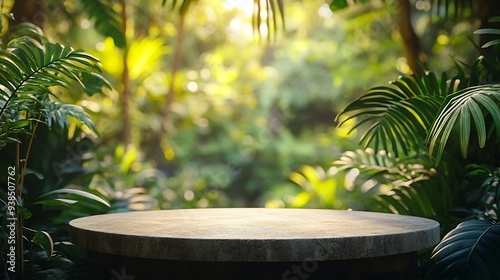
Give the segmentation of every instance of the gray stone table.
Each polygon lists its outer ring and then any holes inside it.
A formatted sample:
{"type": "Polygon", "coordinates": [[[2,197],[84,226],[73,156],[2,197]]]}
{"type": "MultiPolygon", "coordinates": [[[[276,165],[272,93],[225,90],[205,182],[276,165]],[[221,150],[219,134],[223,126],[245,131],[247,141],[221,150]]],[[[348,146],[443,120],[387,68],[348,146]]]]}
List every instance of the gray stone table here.
{"type": "Polygon", "coordinates": [[[134,212],[99,215],[76,219],[70,222],[70,242],[89,251],[94,268],[111,275],[124,274],[132,276],[136,279],[246,279],[252,280],[271,279],[402,279],[417,279],[417,251],[434,246],[439,242],[439,224],[432,220],[415,217],[370,212],[312,209],[213,208],[209,209],[188,209],[134,212]]]}

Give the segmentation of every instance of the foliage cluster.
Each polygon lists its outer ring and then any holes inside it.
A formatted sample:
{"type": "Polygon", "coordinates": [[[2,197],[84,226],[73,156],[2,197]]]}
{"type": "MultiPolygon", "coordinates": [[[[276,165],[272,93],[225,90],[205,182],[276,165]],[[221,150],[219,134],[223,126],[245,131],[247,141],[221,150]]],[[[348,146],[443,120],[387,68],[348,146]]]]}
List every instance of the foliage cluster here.
{"type": "MultiPolygon", "coordinates": [[[[67,206],[77,203],[81,198],[108,205],[105,200],[88,192],[72,188],[61,188],[64,178],[68,174],[66,166],[53,165],[54,154],[47,154],[47,158],[41,157],[34,143],[44,137],[56,139],[50,144],[64,143],[69,147],[76,144],[83,145],[85,135],[80,128],[84,126],[88,131],[98,133],[89,115],[79,106],[60,102],[57,97],[62,94],[63,90],[82,90],[91,95],[107,84],[99,74],[100,70],[97,59],[79,50],[48,42],[40,29],[30,24],[21,24],[2,37],[0,53],[1,66],[0,71],[0,117],[2,125],[0,131],[0,144],[2,152],[0,164],[3,170],[8,170],[0,176],[6,188],[2,188],[2,229],[6,237],[2,239],[2,277],[15,277],[22,280],[26,259],[30,271],[34,271],[34,252],[42,249],[49,260],[54,254],[55,244],[51,235],[41,227],[31,227],[39,220],[35,217],[40,214],[40,207],[67,206]],[[35,189],[30,181],[34,176],[41,182],[35,189]],[[57,175],[57,181],[53,181],[54,177],[43,177],[49,175],[57,175]],[[73,127],[73,136],[68,132],[73,127]],[[43,172],[52,167],[52,172],[43,172]],[[37,156],[31,157],[33,151],[37,156]],[[35,166],[40,168],[30,169],[35,166]]],[[[48,215],[49,211],[42,214],[48,215]]]]}
{"type": "MultiPolygon", "coordinates": [[[[500,272],[494,262],[498,257],[498,193],[498,182],[500,127],[499,45],[497,39],[488,42],[482,46],[481,56],[469,65],[456,62],[455,75],[445,71],[440,75],[427,70],[421,74],[403,75],[388,86],[375,87],[347,105],[338,116],[348,115],[346,120],[357,118],[355,127],[370,124],[360,141],[366,150],[347,153],[335,164],[345,170],[357,169],[380,183],[388,183],[392,188],[390,192],[379,197],[380,204],[385,209],[396,213],[428,217],[440,221],[445,237],[434,249],[426,266],[425,275],[428,279],[500,279],[500,272]],[[370,146],[376,150],[366,149],[370,146]]],[[[500,34],[499,29],[479,29],[475,34],[500,34]]],[[[492,22],[500,21],[500,17],[493,17],[492,22]]]]}
{"type": "MultiPolygon", "coordinates": [[[[283,1],[248,1],[248,7],[237,1],[180,1],[96,0],[62,1],[46,0],[44,33],[53,40],[86,49],[90,54],[48,42],[39,28],[29,25],[17,25],[26,36],[17,36],[14,29],[3,35],[0,74],[2,121],[0,129],[1,165],[20,164],[21,192],[17,194],[19,213],[34,214],[26,222],[27,227],[36,229],[30,242],[47,252],[42,258],[73,255],[65,243],[54,244],[53,240],[67,240],[66,225],[69,220],[86,215],[131,210],[241,206],[346,208],[380,210],[432,218],[441,222],[445,234],[467,215],[481,213],[481,221],[467,222],[450,233],[448,241],[466,231],[468,239],[460,244],[469,245],[483,236],[489,241],[498,231],[488,220],[497,221],[498,179],[497,163],[498,143],[491,140],[498,135],[498,56],[488,53],[471,63],[464,63],[476,50],[465,42],[475,23],[467,18],[473,10],[459,1],[401,1],[415,4],[413,18],[416,32],[422,39],[420,56],[429,68],[444,70],[444,75],[426,71],[411,74],[412,62],[399,53],[405,35],[398,32],[398,1],[311,1],[290,1],[286,3],[286,30],[280,33],[284,12],[283,1]],[[342,153],[356,148],[353,139],[359,129],[348,135],[346,126],[369,124],[373,124],[360,138],[366,149],[342,153]],[[453,7],[465,13],[465,19],[457,17],[451,26],[446,16],[453,7]],[[403,75],[389,86],[376,87],[363,94],[372,84],[381,84],[398,73],[403,75]],[[358,98],[342,110],[336,122],[343,125],[339,128],[333,127],[335,114],[351,98],[358,98]],[[444,7],[446,12],[428,13],[431,7],[444,7]],[[472,166],[469,173],[463,168],[470,163],[485,164],[472,166]],[[457,142],[448,143],[458,130],[457,142]],[[331,168],[331,159],[338,159],[331,168]]],[[[439,272],[440,258],[450,262],[449,243],[443,242],[432,259],[439,272]]],[[[489,252],[487,246],[478,246],[479,255],[471,254],[471,272],[490,263],[476,261],[489,252]]],[[[484,273],[498,275],[498,271],[486,269],[484,273]]],[[[484,28],[480,33],[498,32],[484,28]]]]}
{"type": "MultiPolygon", "coordinates": [[[[242,7],[209,3],[197,3],[188,9],[191,16],[185,17],[182,53],[176,51],[176,35],[180,33],[179,15],[170,13],[168,8],[147,10],[148,15],[133,1],[129,1],[128,19],[134,23],[128,30],[125,51],[114,39],[95,36],[100,40],[88,42],[87,37],[97,31],[81,25],[99,15],[89,14],[86,18],[84,4],[78,4],[68,9],[51,2],[51,9],[55,12],[54,20],[69,22],[68,30],[72,30],[71,34],[64,33],[58,40],[76,42],[100,58],[107,77],[118,91],[106,91],[104,95],[83,96],[70,100],[87,107],[103,134],[94,165],[114,162],[110,157],[118,144],[123,122],[123,111],[117,106],[122,100],[124,61],[123,56],[126,52],[130,81],[128,85],[133,93],[129,110],[133,129],[130,143],[124,148],[136,151],[136,163],[128,170],[132,173],[142,173],[140,165],[148,165],[167,178],[165,184],[169,187],[153,186],[149,191],[156,199],[159,208],[206,206],[244,206],[288,205],[302,189],[289,180],[290,174],[304,165],[318,165],[325,169],[331,160],[339,155],[343,147],[354,147],[344,131],[335,129],[332,124],[334,113],[348,97],[347,92],[360,92],[363,86],[358,81],[342,77],[363,73],[366,84],[384,79],[363,71],[367,64],[349,65],[348,61],[364,58],[376,65],[377,57],[370,55],[369,40],[384,40],[379,50],[398,47],[393,42],[391,15],[381,7],[372,7],[373,18],[359,18],[361,23],[378,22],[373,35],[370,28],[351,34],[358,27],[335,15],[320,1],[306,6],[293,2],[287,5],[287,30],[280,40],[255,42],[251,24],[242,7]],[[178,55],[183,63],[175,75],[170,68],[178,55]],[[307,14],[322,13],[305,25],[302,21],[307,14]],[[176,99],[168,106],[168,97],[171,85],[176,99]],[[161,116],[167,105],[170,109],[167,117],[161,116]],[[60,11],[64,9],[70,13],[70,17],[60,11]]],[[[394,71],[392,63],[377,65],[377,69],[386,73],[394,71]]],[[[113,18],[118,18],[120,8],[116,7],[113,18]]],[[[130,188],[138,184],[130,183],[130,188]]],[[[310,207],[318,206],[311,202],[310,207]]]]}

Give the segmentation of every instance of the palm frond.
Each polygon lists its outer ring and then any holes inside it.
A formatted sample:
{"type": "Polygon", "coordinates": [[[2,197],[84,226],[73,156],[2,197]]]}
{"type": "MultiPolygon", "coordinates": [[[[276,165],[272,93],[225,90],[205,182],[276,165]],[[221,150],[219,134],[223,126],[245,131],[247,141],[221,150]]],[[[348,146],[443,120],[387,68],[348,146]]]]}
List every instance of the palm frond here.
{"type": "Polygon", "coordinates": [[[481,164],[483,165],[474,164],[467,166],[467,178],[476,186],[480,186],[481,189],[476,198],[480,199],[483,203],[484,208],[485,216],[490,217],[494,219],[498,219],[500,212],[498,205],[500,205],[500,168],[493,168],[492,166],[481,164]]]}
{"type": "MultiPolygon", "coordinates": [[[[45,105],[51,106],[49,97],[52,87],[67,87],[75,82],[79,84],[89,93],[96,91],[96,85],[107,85],[104,79],[96,74],[100,70],[97,59],[79,50],[74,50],[69,47],[64,47],[58,44],[47,43],[44,45],[16,44],[5,51],[0,49],[0,59],[1,63],[0,70],[0,118],[7,124],[6,118],[16,121],[24,119],[30,120],[41,117],[38,113],[47,112],[56,107],[45,107],[45,105]],[[22,110],[27,114],[23,117],[20,113],[22,110]],[[89,85],[89,78],[93,84],[89,85]]],[[[71,115],[97,133],[89,117],[81,110],[67,106],[58,106],[57,110],[51,111],[66,116],[71,115]]],[[[2,142],[14,138],[12,134],[17,130],[2,126],[0,134],[4,136],[2,142]]],[[[51,122],[53,115],[45,114],[48,118],[41,121],[51,122]]],[[[67,120],[61,124],[63,128],[67,124],[67,120]]]]}
{"type": "Polygon", "coordinates": [[[460,224],[453,230],[449,232],[435,248],[432,253],[429,263],[429,271],[426,275],[428,279],[500,279],[500,267],[497,262],[500,258],[500,225],[492,223],[486,220],[469,220],[460,224]]]}
{"type": "Polygon", "coordinates": [[[265,3],[263,5],[261,0],[254,0],[254,13],[252,19],[252,23],[254,31],[255,29],[260,35],[260,29],[263,23],[262,12],[264,9],[267,15],[265,19],[265,27],[266,25],[268,30],[267,35],[270,41],[272,37],[272,33],[276,35],[278,28],[277,17],[281,17],[281,23],[283,28],[285,28],[284,5],[282,0],[264,0],[265,3]]]}
{"type": "Polygon", "coordinates": [[[427,140],[429,144],[429,152],[431,155],[436,154],[436,161],[439,162],[449,141],[455,127],[458,127],[458,138],[462,155],[466,158],[472,130],[475,129],[477,134],[479,148],[485,147],[487,137],[496,130],[497,143],[500,139],[500,111],[499,107],[500,97],[500,84],[491,84],[489,85],[481,85],[466,88],[448,96],[444,102],[444,106],[440,108],[438,116],[432,126],[429,136],[427,140]],[[491,128],[486,126],[486,121],[488,116],[492,119],[493,125],[491,128]]]}
{"type": "MultiPolygon", "coordinates": [[[[479,35],[500,35],[500,29],[490,28],[485,28],[474,31],[474,34],[479,35]]],[[[483,48],[487,48],[491,46],[498,45],[500,44],[500,39],[495,39],[486,43],[481,47],[483,48]]],[[[497,16],[490,19],[489,22],[500,22],[500,16],[497,16]]]]}
{"type": "Polygon", "coordinates": [[[69,116],[73,117],[80,122],[85,125],[95,133],[99,135],[98,130],[93,121],[91,117],[79,106],[71,104],[67,104],[51,101],[44,103],[44,108],[41,110],[45,116],[46,122],[49,128],[51,128],[55,125],[58,129],[62,130],[66,130],[70,124],[69,120],[69,116]]]}
{"type": "Polygon", "coordinates": [[[368,176],[368,179],[374,179],[383,184],[390,184],[394,186],[406,186],[418,181],[427,180],[431,171],[430,163],[423,165],[424,161],[416,158],[416,155],[412,155],[405,158],[397,158],[393,155],[383,150],[376,152],[373,149],[369,148],[365,150],[347,151],[343,153],[339,160],[337,160],[332,164],[340,170],[347,172],[356,168],[362,174],[368,176]]]}
{"type": "Polygon", "coordinates": [[[360,175],[365,175],[361,179],[364,181],[370,180],[375,180],[377,185],[383,184],[391,187],[389,190],[375,197],[375,200],[382,210],[398,214],[418,216],[435,219],[442,223],[450,223],[449,212],[450,208],[457,204],[457,193],[459,193],[454,184],[440,178],[438,180],[438,171],[433,168],[433,164],[427,155],[423,154],[419,155],[413,154],[403,158],[397,158],[393,155],[382,150],[376,153],[371,149],[345,152],[339,160],[335,161],[333,165],[341,171],[347,172],[354,169],[358,170],[360,175]]]}
{"type": "Polygon", "coordinates": [[[0,117],[9,105],[17,102],[18,98],[25,96],[36,97],[36,94],[42,91],[46,92],[49,87],[56,86],[67,87],[73,80],[85,87],[81,77],[81,73],[88,73],[92,70],[99,71],[98,60],[80,50],[74,50],[69,47],[64,47],[58,44],[47,43],[43,48],[27,45],[21,45],[9,52],[4,51],[0,51],[0,59],[2,62],[2,67],[0,67],[0,100],[3,101],[0,113],[0,117]]]}
{"type": "Polygon", "coordinates": [[[28,44],[31,45],[40,46],[44,45],[47,41],[44,35],[42,30],[37,26],[33,24],[27,22],[23,22],[10,27],[9,31],[3,36],[2,40],[4,45],[8,48],[14,48],[20,45],[28,44]]]}
{"type": "MultiPolygon", "coordinates": [[[[245,0],[248,1],[253,1],[254,5],[254,12],[252,18],[252,24],[253,28],[257,33],[261,34],[261,26],[264,25],[268,28],[267,35],[269,40],[276,35],[279,26],[278,21],[278,17],[281,22],[282,28],[285,28],[285,10],[283,0],[245,0]],[[267,16],[263,16],[263,11],[265,11],[267,16]]],[[[167,0],[163,0],[162,5],[170,4],[170,7],[172,10],[179,9],[179,13],[183,14],[187,12],[188,8],[194,3],[199,0],[181,0],[183,1],[173,0],[169,1],[167,0]]]]}
{"type": "Polygon", "coordinates": [[[123,32],[121,25],[121,18],[117,9],[113,9],[112,5],[114,1],[98,0],[81,0],[80,2],[84,10],[88,15],[90,19],[95,20],[95,30],[104,36],[113,38],[115,45],[120,48],[125,48],[126,44],[125,34],[123,32]]]}
{"type": "Polygon", "coordinates": [[[440,106],[446,95],[453,90],[452,83],[448,82],[445,73],[440,80],[431,71],[421,76],[416,75],[404,76],[393,82],[391,86],[381,86],[370,89],[367,93],[348,104],[338,115],[337,119],[346,116],[339,126],[351,119],[357,118],[358,120],[353,129],[365,124],[372,124],[361,137],[360,142],[365,149],[372,144],[376,150],[382,149],[393,152],[397,158],[401,151],[405,154],[423,147],[429,129],[440,106]]]}
{"type": "Polygon", "coordinates": [[[413,182],[411,185],[403,185],[394,187],[389,191],[376,197],[375,200],[383,210],[397,214],[424,217],[436,220],[442,225],[442,228],[449,228],[453,226],[454,220],[451,215],[450,210],[456,205],[458,200],[455,189],[453,189],[453,185],[444,182],[440,184],[435,181],[431,181],[430,179],[413,182]]]}

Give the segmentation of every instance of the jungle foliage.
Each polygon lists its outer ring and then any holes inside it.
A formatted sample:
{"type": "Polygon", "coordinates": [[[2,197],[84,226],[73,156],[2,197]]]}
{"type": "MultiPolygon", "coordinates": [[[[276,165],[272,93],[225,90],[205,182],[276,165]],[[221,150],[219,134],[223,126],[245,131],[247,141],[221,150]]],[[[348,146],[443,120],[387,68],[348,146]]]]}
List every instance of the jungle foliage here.
{"type": "MultiPolygon", "coordinates": [[[[50,259],[85,262],[85,255],[66,243],[68,220],[86,215],[122,211],[200,207],[303,207],[384,211],[432,218],[441,222],[444,239],[423,269],[431,277],[466,277],[481,270],[484,276],[495,278],[499,272],[490,266],[498,251],[490,243],[497,235],[498,138],[500,134],[497,35],[494,1],[388,0],[383,1],[183,0],[88,0],[72,1],[36,0],[22,1],[4,0],[0,77],[0,145],[0,166],[19,166],[17,202],[19,212],[24,214],[29,248],[24,248],[32,257],[28,273],[46,270],[50,259]],[[477,45],[470,43],[474,30],[481,37],[477,45]],[[353,141],[360,136],[362,149],[353,141]],[[382,84],[401,75],[388,86],[382,84]]],[[[7,203],[7,173],[0,174],[3,201],[7,203]]]]}

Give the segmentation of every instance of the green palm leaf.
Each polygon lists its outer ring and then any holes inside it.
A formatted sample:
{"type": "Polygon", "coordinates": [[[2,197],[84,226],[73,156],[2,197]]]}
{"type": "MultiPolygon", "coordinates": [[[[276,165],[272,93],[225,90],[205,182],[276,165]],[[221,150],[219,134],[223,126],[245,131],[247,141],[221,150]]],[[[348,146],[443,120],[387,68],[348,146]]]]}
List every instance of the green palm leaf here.
{"type": "MultiPolygon", "coordinates": [[[[74,50],[69,47],[65,47],[58,44],[47,43],[43,46],[26,44],[15,44],[6,51],[0,50],[0,59],[1,63],[0,70],[0,119],[4,119],[6,112],[12,117],[12,113],[24,111],[28,119],[39,117],[37,113],[44,112],[47,117],[46,121],[50,124],[53,117],[57,114],[66,116],[66,120],[61,123],[61,127],[67,127],[67,116],[73,116],[97,133],[96,129],[87,114],[71,105],[64,106],[60,105],[56,106],[49,99],[52,87],[67,87],[75,82],[81,85],[89,92],[95,92],[95,84],[106,85],[105,79],[94,73],[100,70],[97,59],[79,50],[74,50]],[[88,86],[90,79],[94,83],[88,86]]],[[[2,125],[0,134],[4,135],[3,139],[9,137],[9,131],[2,125]]],[[[15,119],[22,117],[19,113],[15,119]]],[[[60,122],[62,118],[56,118],[60,122]]]]}
{"type": "Polygon", "coordinates": [[[42,110],[45,116],[46,122],[50,129],[54,124],[61,130],[66,130],[70,125],[68,116],[70,116],[74,118],[89,128],[95,133],[99,135],[97,127],[95,127],[94,123],[91,117],[79,106],[71,104],[67,104],[51,101],[47,102],[42,110]]]}
{"type": "Polygon", "coordinates": [[[401,151],[406,155],[412,150],[417,150],[425,144],[427,133],[445,95],[452,90],[444,74],[439,82],[434,73],[427,73],[421,76],[415,75],[401,77],[389,86],[383,86],[370,89],[367,93],[348,104],[340,113],[337,118],[347,117],[338,125],[340,126],[350,119],[359,118],[353,129],[357,128],[364,124],[372,124],[361,137],[360,142],[365,149],[373,143],[376,150],[382,149],[393,152],[397,158],[401,151]]]}
{"type": "Polygon", "coordinates": [[[366,177],[361,177],[361,184],[370,179],[375,180],[378,185],[382,184],[391,186],[390,190],[375,197],[376,203],[385,211],[405,215],[421,216],[438,220],[441,224],[450,223],[450,216],[449,209],[456,205],[459,197],[456,187],[451,181],[439,177],[439,171],[432,167],[433,163],[427,155],[423,154],[419,155],[413,154],[403,158],[397,158],[393,155],[382,150],[376,153],[373,149],[348,151],[343,154],[341,158],[333,163],[340,171],[347,172],[354,169],[366,177]]]}
{"type": "Polygon", "coordinates": [[[432,253],[429,265],[430,269],[426,276],[429,279],[500,279],[500,266],[497,264],[500,259],[500,225],[494,224],[486,220],[471,220],[460,223],[454,230],[449,232],[435,248],[432,253]]]}
{"type": "Polygon", "coordinates": [[[436,153],[436,161],[439,162],[443,154],[454,128],[458,126],[458,140],[460,144],[462,155],[466,157],[469,145],[472,130],[475,129],[477,134],[479,148],[485,147],[487,137],[493,132],[486,124],[485,120],[489,115],[493,122],[493,129],[496,131],[497,143],[500,139],[500,110],[499,106],[500,98],[500,84],[491,84],[469,87],[448,96],[444,102],[445,105],[439,110],[438,116],[432,126],[428,139],[430,155],[436,153]]]}
{"type": "MultiPolygon", "coordinates": [[[[483,28],[485,29],[480,29],[475,31],[474,34],[481,35],[500,35],[500,29],[490,28],[483,28]]],[[[499,45],[500,43],[500,39],[495,39],[486,43],[481,47],[483,48],[487,48],[494,45],[499,45]]],[[[493,22],[500,22],[500,16],[495,16],[497,17],[493,17],[488,21],[493,22]]]]}
{"type": "Polygon", "coordinates": [[[453,207],[456,202],[453,187],[444,183],[436,186],[433,181],[427,180],[425,181],[418,181],[406,186],[403,185],[392,188],[387,194],[382,194],[375,198],[377,202],[384,210],[397,214],[417,216],[429,218],[439,221],[442,225],[445,223],[451,223],[450,218],[449,209],[453,207]]]}
{"type": "Polygon", "coordinates": [[[125,48],[126,44],[126,40],[121,25],[121,19],[120,15],[118,11],[112,7],[114,1],[98,0],[81,0],[80,2],[83,8],[88,15],[90,19],[95,20],[95,24],[94,24],[96,31],[104,36],[113,38],[115,45],[120,48],[125,48]]]}
{"type": "Polygon", "coordinates": [[[14,104],[20,96],[27,95],[35,96],[38,92],[45,92],[50,86],[68,86],[73,80],[83,85],[81,78],[81,72],[99,71],[98,63],[97,59],[76,49],[76,51],[69,47],[64,47],[58,44],[47,43],[44,48],[27,45],[20,46],[11,52],[1,51],[0,56],[2,63],[0,70],[1,100],[5,102],[1,106],[0,117],[11,101],[14,104]]]}
{"type": "Polygon", "coordinates": [[[367,175],[370,179],[374,179],[383,184],[390,184],[394,186],[409,185],[415,182],[429,179],[431,162],[428,162],[425,166],[425,157],[421,159],[417,158],[414,153],[406,158],[397,158],[383,150],[376,152],[369,148],[365,150],[348,151],[344,152],[340,159],[335,161],[332,165],[343,171],[349,171],[353,169],[359,170],[361,174],[367,175]]]}
{"type": "Polygon", "coordinates": [[[5,45],[10,48],[15,48],[21,45],[30,45],[41,46],[47,42],[47,40],[44,36],[42,30],[37,26],[27,22],[23,22],[10,27],[8,32],[3,36],[2,40],[5,45]]]}

